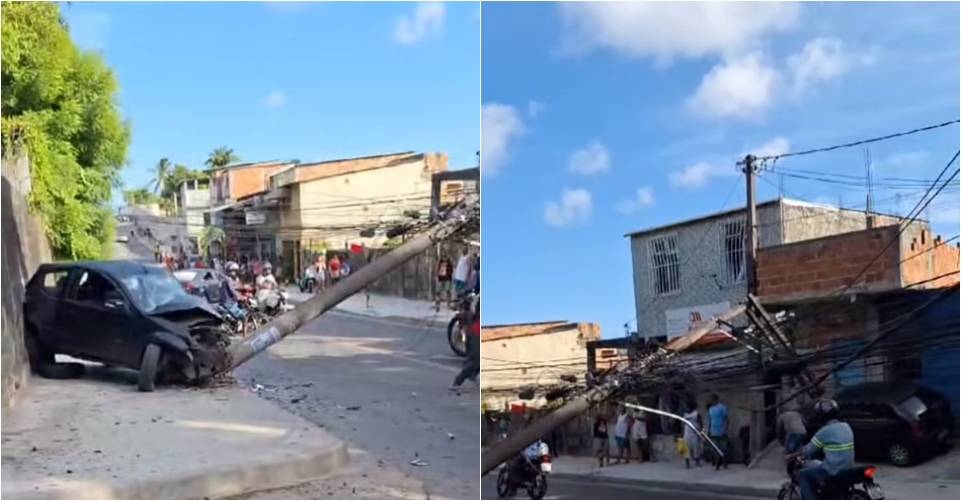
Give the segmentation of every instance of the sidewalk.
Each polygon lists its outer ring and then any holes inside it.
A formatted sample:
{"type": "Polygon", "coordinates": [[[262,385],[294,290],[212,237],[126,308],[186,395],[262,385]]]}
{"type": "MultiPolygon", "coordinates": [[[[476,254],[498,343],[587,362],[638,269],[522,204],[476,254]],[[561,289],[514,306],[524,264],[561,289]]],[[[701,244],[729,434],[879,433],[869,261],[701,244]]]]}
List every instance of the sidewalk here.
{"type": "MultiPolygon", "coordinates": [[[[407,299],[398,297],[374,294],[370,294],[370,309],[367,306],[365,293],[361,292],[350,297],[335,307],[335,311],[370,317],[402,321],[419,325],[431,325],[445,328],[456,312],[442,305],[438,313],[435,309],[435,305],[432,301],[407,299]]],[[[295,305],[305,301],[310,298],[310,294],[301,292],[297,286],[288,286],[286,290],[289,295],[290,302],[295,305]]]]}
{"type": "Polygon", "coordinates": [[[135,373],[90,366],[86,377],[75,380],[48,380],[34,377],[19,405],[3,415],[2,494],[3,499],[82,499],[86,498],[153,499],[195,499],[234,496],[257,490],[289,486],[335,473],[348,465],[347,445],[323,430],[235,385],[203,389],[160,387],[153,393],[140,393],[129,380],[135,373]]]}
{"type": "MultiPolygon", "coordinates": [[[[701,489],[714,491],[720,494],[775,498],[782,483],[786,481],[786,475],[782,472],[770,469],[749,469],[742,465],[730,465],[728,470],[715,471],[711,466],[703,464],[700,468],[685,469],[682,463],[673,462],[635,463],[608,466],[598,469],[595,458],[564,456],[554,460],[554,475],[564,475],[597,482],[640,482],[645,484],[677,489],[695,485],[701,489]]],[[[909,470],[879,464],[877,480],[884,490],[888,499],[959,499],[959,480],[921,480],[920,469],[926,465],[918,465],[914,473],[904,474],[909,470]]]]}

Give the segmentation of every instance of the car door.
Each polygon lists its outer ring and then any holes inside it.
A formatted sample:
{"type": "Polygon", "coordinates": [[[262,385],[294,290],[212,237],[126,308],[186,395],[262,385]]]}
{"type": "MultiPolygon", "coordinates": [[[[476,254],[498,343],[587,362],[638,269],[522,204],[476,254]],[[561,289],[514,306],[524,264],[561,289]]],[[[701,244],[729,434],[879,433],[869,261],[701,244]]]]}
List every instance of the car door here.
{"type": "Polygon", "coordinates": [[[97,271],[84,268],[77,271],[77,277],[63,302],[64,312],[63,319],[70,325],[69,332],[64,331],[68,339],[64,339],[74,354],[102,362],[131,366],[133,361],[124,360],[125,348],[124,344],[132,341],[126,334],[134,319],[132,306],[120,288],[107,276],[97,271]]]}
{"type": "Polygon", "coordinates": [[[36,329],[36,333],[42,341],[56,351],[59,344],[62,326],[60,317],[62,313],[61,304],[69,285],[71,269],[67,267],[50,267],[45,270],[29,284],[26,299],[28,320],[36,329]]]}
{"type": "Polygon", "coordinates": [[[879,443],[884,437],[884,425],[883,421],[876,411],[876,405],[870,402],[850,401],[840,404],[841,412],[840,419],[851,426],[855,439],[855,449],[859,457],[873,457],[879,453],[879,443]]]}

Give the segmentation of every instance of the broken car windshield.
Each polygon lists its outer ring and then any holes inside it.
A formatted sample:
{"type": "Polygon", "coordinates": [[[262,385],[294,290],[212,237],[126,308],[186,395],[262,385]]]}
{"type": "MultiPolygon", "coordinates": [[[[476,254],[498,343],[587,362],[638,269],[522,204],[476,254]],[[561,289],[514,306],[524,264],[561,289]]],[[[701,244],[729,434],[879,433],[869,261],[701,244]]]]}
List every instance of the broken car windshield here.
{"type": "Polygon", "coordinates": [[[140,309],[146,313],[151,313],[168,304],[182,302],[187,295],[177,280],[165,273],[147,273],[124,277],[122,281],[129,291],[134,301],[140,309]]]}

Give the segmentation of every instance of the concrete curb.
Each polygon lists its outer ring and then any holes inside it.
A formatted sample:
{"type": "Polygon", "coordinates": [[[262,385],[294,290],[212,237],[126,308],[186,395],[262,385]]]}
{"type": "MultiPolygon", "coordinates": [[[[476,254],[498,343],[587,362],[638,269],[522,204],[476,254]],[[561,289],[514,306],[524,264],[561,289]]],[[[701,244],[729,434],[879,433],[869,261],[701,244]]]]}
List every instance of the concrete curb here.
{"type": "Polygon", "coordinates": [[[661,488],[671,490],[686,490],[695,489],[724,495],[758,497],[768,499],[775,499],[780,486],[769,488],[738,486],[692,482],[638,479],[611,477],[594,474],[555,473],[550,476],[562,479],[567,479],[585,482],[644,486],[661,488]]]}
{"type": "MultiPolygon", "coordinates": [[[[451,319],[456,313],[452,311],[447,316],[436,315],[441,318],[434,319],[426,318],[415,318],[396,316],[382,316],[370,315],[337,307],[333,307],[332,311],[337,313],[364,319],[383,320],[393,322],[400,323],[414,327],[430,327],[440,329],[446,329],[451,319]]],[[[303,302],[292,298],[288,302],[295,306],[303,302]]]]}
{"type": "Polygon", "coordinates": [[[335,473],[349,463],[348,447],[344,441],[312,453],[296,455],[285,460],[249,465],[240,465],[183,476],[128,482],[113,486],[101,484],[79,482],[71,488],[10,492],[4,490],[2,497],[6,499],[210,499],[236,496],[251,492],[292,486],[335,473]]]}

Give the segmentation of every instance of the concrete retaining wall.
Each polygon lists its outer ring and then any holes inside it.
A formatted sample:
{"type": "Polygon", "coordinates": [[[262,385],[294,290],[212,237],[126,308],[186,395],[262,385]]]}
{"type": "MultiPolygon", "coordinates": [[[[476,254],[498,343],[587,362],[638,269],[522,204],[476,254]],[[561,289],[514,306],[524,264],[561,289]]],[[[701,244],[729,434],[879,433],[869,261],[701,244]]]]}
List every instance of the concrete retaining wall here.
{"type": "Polygon", "coordinates": [[[30,370],[23,338],[23,308],[24,286],[41,262],[51,261],[51,251],[39,218],[29,212],[27,202],[30,186],[29,163],[25,156],[15,158],[2,158],[2,224],[2,272],[0,276],[0,286],[2,290],[2,408],[8,408],[15,404],[18,393],[28,381],[30,370]]]}

